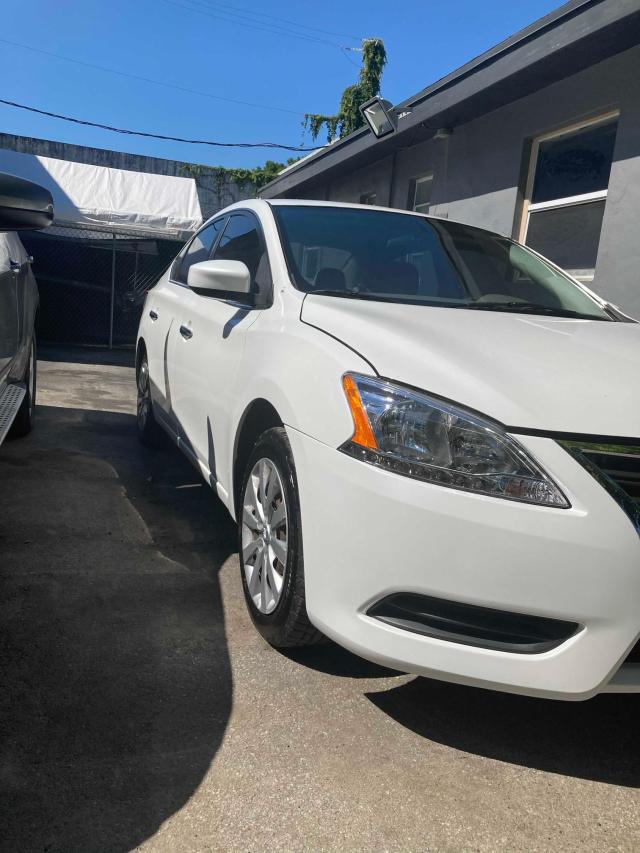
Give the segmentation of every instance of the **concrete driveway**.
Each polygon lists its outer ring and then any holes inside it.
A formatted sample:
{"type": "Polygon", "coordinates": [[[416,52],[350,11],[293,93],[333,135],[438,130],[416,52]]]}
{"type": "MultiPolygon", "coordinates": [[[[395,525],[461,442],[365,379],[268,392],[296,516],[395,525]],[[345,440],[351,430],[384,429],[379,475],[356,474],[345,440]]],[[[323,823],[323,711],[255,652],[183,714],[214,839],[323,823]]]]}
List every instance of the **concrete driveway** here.
{"type": "Polygon", "coordinates": [[[285,655],[268,648],[252,628],[242,600],[234,528],[218,501],[173,447],[146,452],[136,441],[132,358],[79,352],[47,354],[40,364],[38,421],[32,436],[0,447],[0,694],[2,737],[0,760],[0,847],[6,851],[243,850],[639,850],[640,842],[639,697],[604,696],[583,704],[558,704],[447,685],[381,670],[333,646],[285,655]]]}

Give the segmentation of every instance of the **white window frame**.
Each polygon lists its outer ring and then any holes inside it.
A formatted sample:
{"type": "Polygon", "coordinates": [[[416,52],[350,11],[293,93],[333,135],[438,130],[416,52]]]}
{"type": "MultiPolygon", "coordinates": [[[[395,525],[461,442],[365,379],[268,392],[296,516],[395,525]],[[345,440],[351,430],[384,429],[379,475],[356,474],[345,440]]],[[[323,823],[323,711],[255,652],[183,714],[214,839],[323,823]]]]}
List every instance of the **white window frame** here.
{"type": "MultiPolygon", "coordinates": [[[[542,134],[534,138],[530,155],[525,194],[520,222],[518,237],[519,242],[525,244],[530,220],[530,213],[538,211],[556,209],[574,206],[600,200],[606,200],[608,193],[608,187],[604,190],[536,203],[531,202],[540,146],[545,141],[575,134],[582,130],[611,122],[619,119],[620,111],[616,109],[603,114],[568,125],[556,130],[542,134]]],[[[588,282],[593,280],[594,274],[590,270],[578,271],[575,277],[581,281],[588,282]]]]}
{"type": "Polygon", "coordinates": [[[416,198],[418,186],[429,181],[433,186],[434,176],[434,172],[429,172],[412,179],[411,183],[412,191],[411,210],[415,212],[424,213],[428,213],[432,205],[432,201],[416,205],[416,198]]]}

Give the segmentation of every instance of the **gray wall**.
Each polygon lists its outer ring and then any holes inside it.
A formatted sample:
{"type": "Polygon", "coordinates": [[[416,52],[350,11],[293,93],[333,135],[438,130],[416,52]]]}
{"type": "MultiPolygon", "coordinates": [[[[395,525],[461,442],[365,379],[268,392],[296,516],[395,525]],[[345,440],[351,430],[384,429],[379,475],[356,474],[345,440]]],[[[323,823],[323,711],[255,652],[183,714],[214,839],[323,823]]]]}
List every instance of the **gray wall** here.
{"type": "Polygon", "coordinates": [[[531,138],[589,116],[619,107],[620,115],[613,164],[593,288],[634,316],[640,319],[640,277],[637,271],[640,256],[640,45],[470,123],[456,127],[450,139],[433,140],[397,152],[393,169],[391,156],[313,190],[313,196],[332,200],[357,202],[362,194],[376,191],[378,204],[388,205],[392,171],[394,176],[390,202],[393,207],[406,208],[411,179],[431,171],[435,174],[432,199],[433,213],[471,224],[479,225],[510,236],[516,232],[519,221],[519,196],[531,138]]]}
{"type": "Polygon", "coordinates": [[[223,169],[195,164],[109,150],[88,147],[41,139],[0,133],[0,148],[25,153],[88,164],[139,172],[182,177],[190,177],[195,179],[202,213],[205,219],[229,204],[256,195],[251,185],[241,186],[229,180],[223,169]]]}

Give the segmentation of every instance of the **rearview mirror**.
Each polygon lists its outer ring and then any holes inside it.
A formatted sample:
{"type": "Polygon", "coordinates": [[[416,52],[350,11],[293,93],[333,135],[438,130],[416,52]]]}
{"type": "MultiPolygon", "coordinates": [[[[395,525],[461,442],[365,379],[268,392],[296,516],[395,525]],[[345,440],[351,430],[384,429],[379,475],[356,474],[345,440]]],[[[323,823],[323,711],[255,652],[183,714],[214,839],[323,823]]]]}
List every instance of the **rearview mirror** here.
{"type": "Polygon", "coordinates": [[[43,187],[30,181],[4,173],[0,173],[0,231],[9,231],[46,228],[53,221],[54,211],[53,199],[51,193],[43,187]]]}
{"type": "Polygon", "coordinates": [[[195,290],[242,295],[248,295],[251,290],[251,277],[248,267],[243,262],[234,260],[209,260],[193,264],[188,270],[187,281],[188,286],[195,290]]]}

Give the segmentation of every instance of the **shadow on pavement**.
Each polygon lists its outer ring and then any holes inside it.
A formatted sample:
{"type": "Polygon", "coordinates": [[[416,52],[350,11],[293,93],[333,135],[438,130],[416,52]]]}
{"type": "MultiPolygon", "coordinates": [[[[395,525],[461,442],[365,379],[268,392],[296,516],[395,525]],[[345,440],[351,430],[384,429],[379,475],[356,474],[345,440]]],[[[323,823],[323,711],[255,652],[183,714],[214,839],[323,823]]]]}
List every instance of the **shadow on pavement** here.
{"type": "Polygon", "coordinates": [[[90,851],[130,850],[153,834],[167,818],[184,805],[200,783],[220,745],[231,710],[232,684],[217,571],[235,549],[234,527],[222,505],[175,448],[149,452],[137,445],[134,416],[105,412],[39,407],[37,427],[29,438],[2,446],[0,457],[0,710],[4,725],[0,757],[0,846],[5,850],[90,851]]]}
{"type": "Polygon", "coordinates": [[[93,348],[68,346],[64,347],[50,345],[39,343],[38,348],[38,358],[42,361],[78,364],[115,366],[120,367],[135,367],[135,353],[133,348],[113,349],[98,347],[93,348]]]}
{"type": "Polygon", "coordinates": [[[367,694],[370,701],[400,724],[424,738],[469,753],[543,771],[630,787],[640,787],[640,766],[637,749],[637,721],[640,704],[636,695],[602,695],[585,702],[571,702],[537,699],[445,683],[422,678],[417,679],[386,691],[367,694]]]}
{"type": "Polygon", "coordinates": [[[330,641],[325,643],[307,648],[294,648],[277,650],[293,662],[319,672],[342,677],[353,678],[387,678],[401,674],[396,671],[388,669],[359,657],[330,641]]]}

